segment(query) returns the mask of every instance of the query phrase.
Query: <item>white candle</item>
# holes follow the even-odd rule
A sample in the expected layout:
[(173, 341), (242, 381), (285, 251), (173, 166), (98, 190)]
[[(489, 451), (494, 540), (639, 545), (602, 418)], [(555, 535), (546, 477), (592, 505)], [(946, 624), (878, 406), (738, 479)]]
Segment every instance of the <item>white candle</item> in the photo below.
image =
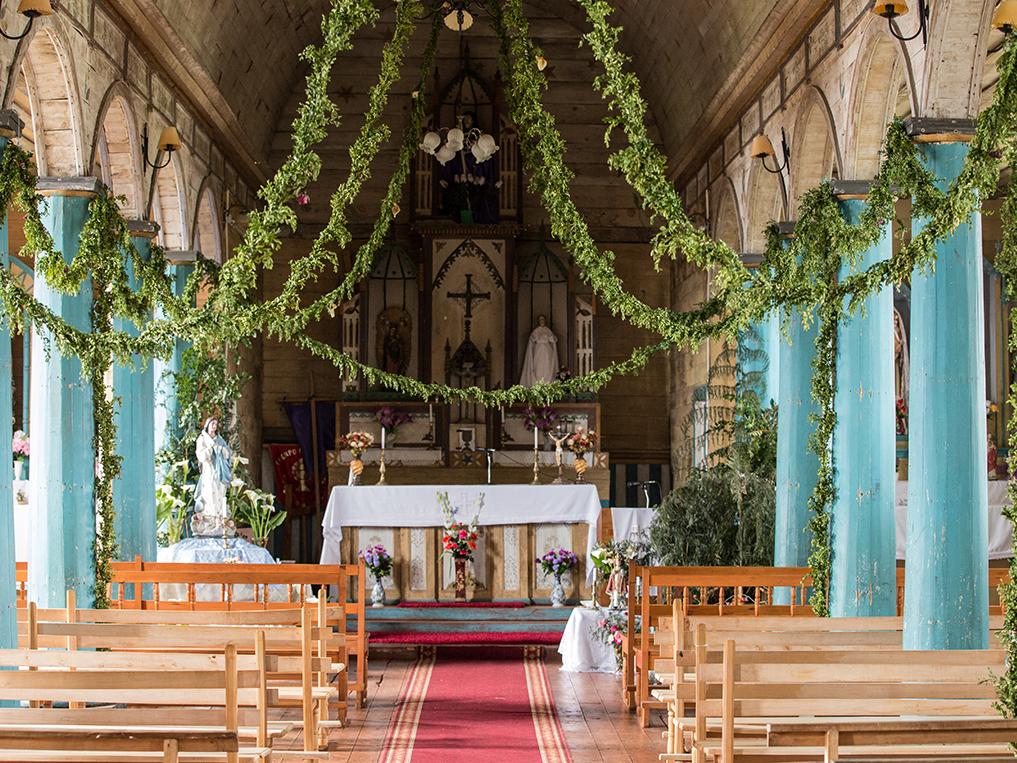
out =
[(385, 447), (385, 429), (384, 425), (381, 429), (381, 447), (384, 451)]
[(533, 444), (534, 450), (538, 450), (538, 430), (535, 424), (533, 431), (534, 436), (534, 440)]
[(429, 404), (429, 422), (433, 427), (433, 422), (434, 418), (433, 413), (433, 404)]

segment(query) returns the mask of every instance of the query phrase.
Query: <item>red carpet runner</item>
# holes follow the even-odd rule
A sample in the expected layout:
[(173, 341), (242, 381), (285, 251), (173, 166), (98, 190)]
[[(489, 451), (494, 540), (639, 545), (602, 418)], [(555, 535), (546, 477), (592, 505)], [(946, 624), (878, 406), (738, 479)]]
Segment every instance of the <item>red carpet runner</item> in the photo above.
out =
[(556, 713), (541, 650), (514, 648), (443, 648), (437, 650), (437, 656), (424, 657), (415, 664), (405, 681), (380, 758), (381, 763), (473, 763), (488, 760), (504, 763), (572, 763)]

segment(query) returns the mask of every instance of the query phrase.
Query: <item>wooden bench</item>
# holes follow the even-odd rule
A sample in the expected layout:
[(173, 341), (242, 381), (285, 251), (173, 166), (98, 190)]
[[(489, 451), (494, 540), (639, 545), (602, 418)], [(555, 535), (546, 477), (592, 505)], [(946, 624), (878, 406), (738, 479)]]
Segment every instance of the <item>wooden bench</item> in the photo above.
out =
[[(44, 615), (54, 619), (40, 618), (34, 604), (29, 605), (26, 616), (19, 624), (19, 640), (27, 648), (106, 649), (117, 651), (151, 651), (189, 653), (218, 653), (228, 644), (236, 644), (242, 653), (255, 654), (259, 636), (266, 654), (274, 658), (268, 677), (272, 691), (271, 704), (282, 707), (295, 706), (302, 708), (303, 752), (314, 752), (327, 746), (329, 731), (335, 724), (330, 719), (329, 702), (340, 694), (328, 681), (329, 673), (343, 674), (345, 666), (334, 663), (329, 655), (338, 652), (343, 643), (342, 636), (313, 625), (310, 604), (299, 610), (300, 624), (212, 624), (218, 618), (280, 620), (282, 615), (291, 616), (285, 609), (269, 613), (247, 612), (241, 613), (123, 610), (83, 610), (74, 608), (74, 592), (68, 592), (67, 610), (45, 610)], [(281, 736), (298, 724), (282, 724), (264, 737), (264, 719), (259, 719), (258, 740)], [(324, 612), (325, 602), (321, 600), (318, 608)]]
[[(166, 763), (176, 763), (180, 760), (222, 760), (223, 756), (213, 757), (216, 753), (239, 752), (237, 734), (231, 732), (199, 729), (167, 729), (130, 727), (119, 730), (106, 731), (86, 726), (8, 725), (0, 724), (0, 763), (16, 761), (51, 761), (58, 758), (61, 762), (106, 761), (113, 763), (125, 763), (142, 760), (160, 760)], [(260, 760), (269, 761), (270, 752)]]
[[(26, 649), (0, 650), (0, 692), (0, 699), (30, 703), (28, 707), (0, 708), (0, 725), (7, 734), (0, 733), (0, 760), (46, 760), (32, 748), (50, 749), (40, 727), (54, 727), (53, 744), (61, 745), (90, 734), (100, 739), (97, 760), (131, 760), (186, 753), (185, 759), (239, 761), (263, 761), (271, 758), (271, 750), (261, 740), (265, 727), (259, 727), (257, 746), (249, 749), (238, 749), (240, 707), (254, 708), (262, 719), (272, 691), (267, 687), (268, 660), (261, 635), (255, 655), (239, 655), (231, 642), (220, 654), (135, 653)], [(179, 745), (189, 733), (211, 731), (228, 735), (223, 748), (182, 750)], [(131, 731), (143, 729), (148, 749), (134, 749)], [(163, 748), (151, 749), (162, 733)], [(47, 703), (67, 703), (67, 707), (47, 707)], [(200, 746), (201, 733), (189, 737)], [(59, 737), (60, 728), (68, 733), (63, 743)], [(103, 707), (85, 707), (88, 702)], [(59, 760), (70, 759), (61, 752)], [(92, 749), (87, 742), (82, 750)]]
[[(930, 759), (971, 756), (973, 760), (1005, 750), (1005, 744), (989, 749), (993, 742), (968, 736), (964, 740), (981, 747), (962, 748), (946, 744), (930, 749), (913, 722), (922, 719), (947, 729), (951, 720), (962, 715), (991, 726), (998, 718), (993, 708), (995, 690), (989, 681), (990, 671), (1001, 672), (1005, 655), (1001, 650), (967, 651), (915, 651), (866, 648), (791, 650), (736, 649), (736, 641), (728, 638), (719, 651), (706, 645), (705, 625), (697, 626), (695, 682), (676, 686), (676, 693), (695, 702), (690, 759), (696, 763), (711, 759), (727, 763), (764, 758), (771, 760), (825, 760), (831, 745), (838, 747), (831, 760), (907, 757)], [(790, 731), (780, 738), (781, 746), (773, 745), (768, 735), (774, 724), (803, 721), (802, 715), (817, 724), (830, 720), (880, 720), (882, 736), (865, 739), (856, 727), (851, 745), (841, 744), (834, 733), (821, 748), (809, 747), (816, 735), (795, 738)], [(893, 737), (884, 734), (899, 719)]]
[[(813, 616), (806, 602), (806, 591), (809, 584), (809, 568), (731, 567), (639, 567), (631, 566), (629, 584), (628, 633), (623, 643), (623, 679), (627, 706), (638, 710), (641, 726), (649, 727), (653, 712), (666, 710), (666, 705), (652, 696), (649, 674), (659, 660), (668, 657), (654, 642), (652, 634), (663, 627), (672, 613), (672, 602), (678, 601), (684, 614), (713, 613), (721, 616), (754, 615)], [(790, 603), (786, 605), (774, 604), (774, 593), (780, 589), (788, 590)], [(637, 615), (641, 623), (641, 634), (633, 635)]]
[[(336, 604), (341, 605), (345, 616), (336, 615), (329, 623), (345, 636), (344, 653), (337, 659), (349, 668), (354, 661), (357, 669), (350, 685), (348, 671), (339, 680), (343, 699), (352, 690), (360, 707), (366, 706), (369, 638), (366, 628), (366, 573), (363, 563), (339, 565), (301, 564), (262, 565), (258, 564), (201, 564), (145, 562), (137, 559), (133, 562), (114, 563), (110, 594), (113, 607), (120, 609), (139, 609), (209, 611), (230, 611), (286, 609), (298, 608), (308, 601), (310, 592), (334, 591)], [(163, 586), (181, 586), (185, 595), (182, 599), (167, 599), (162, 596)], [(198, 585), (219, 590), (219, 599), (211, 601), (200, 601)], [(239, 585), (252, 589), (252, 597), (236, 597)], [(284, 600), (273, 600), (273, 592), (285, 591)], [(341, 711), (343, 719), (346, 712), (344, 706)]]

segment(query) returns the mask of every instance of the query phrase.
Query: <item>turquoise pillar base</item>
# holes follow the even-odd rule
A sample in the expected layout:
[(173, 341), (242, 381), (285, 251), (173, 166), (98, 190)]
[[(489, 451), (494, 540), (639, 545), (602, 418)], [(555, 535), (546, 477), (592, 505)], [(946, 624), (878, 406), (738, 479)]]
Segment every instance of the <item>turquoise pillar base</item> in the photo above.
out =
[[(0, 649), (17, 648), (15, 558), (13, 507), (13, 468), (0, 462)], [(12, 389), (13, 375), (11, 336), (6, 320), (0, 319), (0, 413), (0, 443), (9, 442), (13, 435), (12, 419), (13, 411)], [(0, 212), (0, 267), (9, 268), (8, 233), (6, 209)], [(8, 142), (8, 138), (0, 136), (0, 157)]]
[[(95, 458), (93, 444), (94, 426), (91, 383), (82, 378), (81, 362), (74, 356), (64, 357), (41, 328), (32, 337), (31, 400), (30, 407), (32, 458), (31, 503), (33, 507), (36, 531), (32, 533), (29, 567), (29, 595), (41, 607), (62, 607), (67, 589), (74, 589), (79, 607), (94, 606), (96, 518), (94, 500)], [(48, 196), (42, 220), (68, 263), (79, 249), (79, 240), (92, 195), (63, 195), (58, 192)], [(35, 274), (34, 297), (73, 326), (84, 331), (91, 331), (91, 282), (86, 279), (78, 293), (69, 295), (49, 287), (41, 273)]]
[[(904, 624), (904, 646), (908, 649), (985, 649), (988, 645), (988, 553), (985, 388), (981, 218), (978, 212), (936, 248), (935, 272), (914, 274), (911, 287), (911, 378), (909, 424), (909, 475)], [(968, 151), (967, 143), (922, 144), (921, 148), (931, 171), (939, 178), (942, 189), (959, 174)], [(919, 231), (924, 221), (915, 220), (915, 229)]]
[[(811, 537), (807, 530), (811, 516), (808, 503), (817, 482), (818, 459), (808, 446), (815, 427), (809, 416), (818, 411), (811, 393), (812, 361), (816, 351), (815, 342), (817, 329), (814, 322), (807, 331), (803, 328), (800, 311), (794, 310), (786, 321), (787, 339), (782, 339), (779, 346), (779, 402), (776, 484), (775, 548), (774, 566), (806, 567), (811, 548)], [(789, 589), (778, 589), (774, 595), (775, 604), (789, 604)]]
[[(891, 288), (886, 288), (866, 299), (861, 309), (840, 323), (837, 342), (835, 407), (837, 418), (833, 449), (837, 497), (832, 510), (832, 558), (830, 596), (832, 617), (889, 616), (896, 614), (895, 506), (895, 417)], [(888, 226), (877, 244), (867, 251), (853, 269), (846, 262), (841, 271), (842, 279), (892, 256), (892, 245)], [(845, 199), (840, 202), (846, 221), (856, 225), (865, 200)]]
[[(117, 414), (117, 452), (122, 457), (121, 475), (114, 481), (113, 490), (119, 559), (128, 561), (139, 555), (146, 561), (154, 561), (156, 557), (156, 533), (154, 443), (154, 373), (152, 364), (139, 356), (135, 356), (133, 365), (116, 365), (113, 370), (113, 394), (121, 400)], [(150, 253), (151, 237), (138, 235), (131, 238), (142, 258), (148, 259)], [(132, 322), (117, 318), (114, 328), (136, 336), (139, 330)], [(128, 260), (127, 267), (130, 288), (137, 291), (141, 286)]]

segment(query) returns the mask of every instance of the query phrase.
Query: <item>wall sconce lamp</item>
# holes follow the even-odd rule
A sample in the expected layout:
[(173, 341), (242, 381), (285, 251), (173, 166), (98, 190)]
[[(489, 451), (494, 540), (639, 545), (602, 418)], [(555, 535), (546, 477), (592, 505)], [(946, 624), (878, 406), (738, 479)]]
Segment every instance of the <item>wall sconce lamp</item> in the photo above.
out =
[(993, 27), (1001, 31), (1006, 35), (1012, 34), (1017, 28), (1017, 0), (1003, 0), (995, 11), (991, 22)]
[(896, 39), (906, 42), (922, 36), (923, 44), (927, 44), (928, 24), (930, 11), (927, 0), (918, 0), (919, 30), (909, 37), (902, 36), (897, 27), (895, 21), (899, 17), (905, 15), (909, 10), (907, 2), (903, 0), (877, 0), (873, 8), (873, 13), (888, 20), (889, 31)]
[(50, 0), (21, 0), (16, 11), (28, 18), (28, 24), (23, 32), (20, 35), (12, 36), (0, 29), (0, 35), (9, 40), (20, 40), (27, 36), (31, 31), (34, 21), (37, 17), (52, 15), (53, 11)]
[(772, 158), (777, 164), (776, 152), (772, 143), (766, 135), (761, 133), (754, 138), (750, 147), (750, 156), (754, 159), (759, 159), (763, 168), (768, 172), (777, 175), (780, 183), (784, 213), (788, 215), (789, 202), (787, 188), (783, 174), (786, 169), (790, 173), (790, 151), (783, 126), (781, 132), (781, 147), (782, 163), (772, 170), (766, 165), (767, 158)]
[(759, 134), (754, 138), (750, 147), (750, 154), (752, 158), (761, 160), (763, 168), (774, 174), (779, 174), (789, 168), (790, 152), (785, 131), (781, 127), (782, 163), (771, 170), (766, 164), (767, 158), (773, 158), (776, 165), (776, 152), (770, 139), (763, 134)]
[[(181, 148), (181, 140), (177, 129), (173, 126), (166, 126), (160, 133), (155, 160), (149, 160), (149, 141), (147, 122), (143, 127), (142, 134), (142, 148), (143, 167), (150, 167), (154, 170), (159, 170), (169, 165), (173, 153)], [(167, 154), (166, 160), (160, 164), (159, 157), (163, 153)]]

